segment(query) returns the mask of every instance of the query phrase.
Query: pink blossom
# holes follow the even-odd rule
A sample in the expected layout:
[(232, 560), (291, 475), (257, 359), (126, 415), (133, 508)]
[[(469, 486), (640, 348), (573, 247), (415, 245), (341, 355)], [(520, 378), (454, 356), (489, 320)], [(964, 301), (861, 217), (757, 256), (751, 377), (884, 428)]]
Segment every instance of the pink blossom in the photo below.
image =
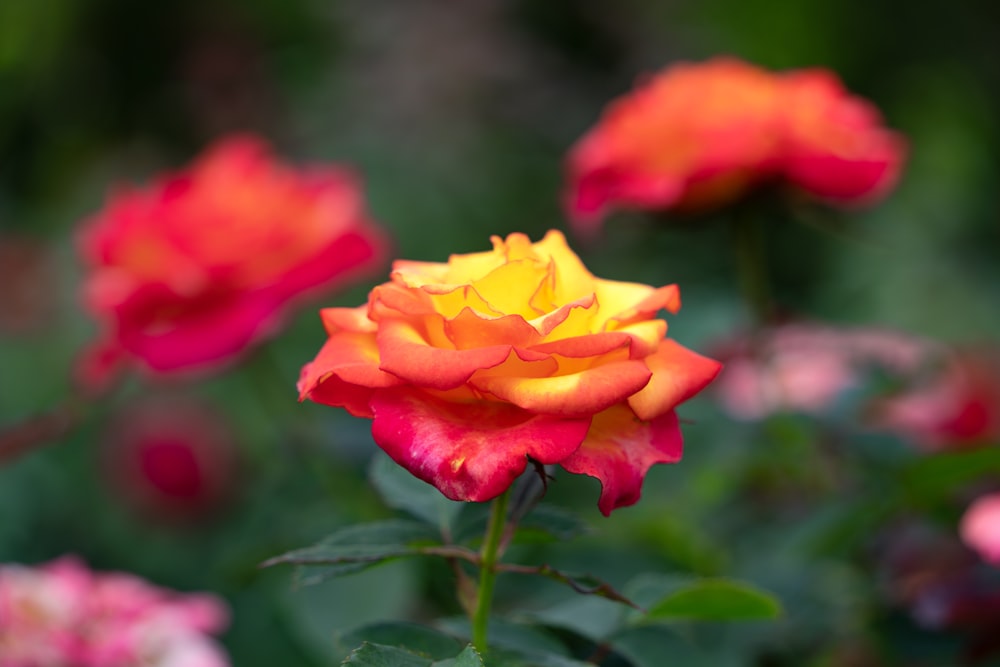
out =
[(715, 384), (716, 394), (725, 410), (738, 419), (757, 420), (778, 412), (796, 412), (819, 414), (830, 408), (843, 393), (859, 385), (868, 367), (875, 366), (898, 372), (908, 372), (918, 367), (932, 348), (929, 344), (895, 332), (873, 329), (842, 329), (816, 324), (791, 324), (774, 328), (754, 340), (746, 339), (730, 345), (729, 354), (719, 353), (725, 358), (726, 368)]
[(980, 497), (968, 508), (961, 521), (960, 532), (963, 541), (974, 550), (985, 560), (995, 565), (1000, 565), (1000, 493), (994, 493)]
[(222, 602), (209, 594), (181, 594), (154, 586), (135, 576), (125, 573), (95, 573), (74, 557), (64, 557), (37, 567), (10, 564), (0, 566), (0, 667), (228, 667), (229, 662), (220, 647), (206, 635), (220, 632), (227, 623), (227, 611)]

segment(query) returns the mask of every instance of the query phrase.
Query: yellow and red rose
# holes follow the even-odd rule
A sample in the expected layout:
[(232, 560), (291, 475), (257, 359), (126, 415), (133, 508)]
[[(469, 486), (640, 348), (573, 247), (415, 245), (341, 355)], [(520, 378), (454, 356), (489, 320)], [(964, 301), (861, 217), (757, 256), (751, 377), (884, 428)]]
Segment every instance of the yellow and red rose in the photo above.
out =
[(345, 408), (354, 415), (373, 419), (373, 438), (395, 461), (454, 500), (485, 501), (502, 494), (525, 469), (530, 460), (598, 478), (603, 486), (599, 507), (604, 514), (638, 501), (643, 478), (652, 464), (676, 462), (682, 457), (682, 442), (675, 407), (704, 388), (720, 370), (720, 365), (666, 338), (667, 323), (655, 315), (662, 309), (676, 313), (681, 303), (676, 285), (661, 287), (599, 279), (592, 275), (566, 244), (563, 234), (552, 230), (537, 244), (521, 234), (493, 238), (493, 251), (453, 256), (445, 263), (396, 261), (389, 281), (373, 289), (365, 306), (321, 310), (329, 339), (314, 360), (303, 368), (299, 385), (301, 398)]
[(333, 289), (349, 279), (375, 268), (386, 255), (386, 237), (367, 217), (360, 188), (353, 173), (335, 166), (316, 166), (298, 170), (274, 160), (261, 140), (240, 136), (218, 142), (186, 171), (166, 177), (145, 189), (115, 191), (101, 211), (82, 228), (79, 246), (88, 271), (84, 286), (85, 306), (104, 328), (102, 341), (91, 349), (82, 367), (85, 382), (99, 386), (121, 359), (127, 358), (156, 373), (207, 367), (228, 360), (277, 328), (292, 303), (305, 296)]
[(670, 67), (641, 83), (635, 90), (611, 103), (599, 123), (580, 139), (569, 154), (566, 204), (571, 218), (584, 231), (594, 228), (610, 209), (667, 210), (706, 210), (734, 202), (763, 181), (784, 180), (813, 197), (840, 204), (867, 203), (885, 194), (896, 181), (906, 151), (901, 136), (882, 127), (878, 110), (866, 101), (850, 95), (832, 72), (819, 69), (774, 73), (733, 58), (717, 58), (700, 64), (686, 63)]

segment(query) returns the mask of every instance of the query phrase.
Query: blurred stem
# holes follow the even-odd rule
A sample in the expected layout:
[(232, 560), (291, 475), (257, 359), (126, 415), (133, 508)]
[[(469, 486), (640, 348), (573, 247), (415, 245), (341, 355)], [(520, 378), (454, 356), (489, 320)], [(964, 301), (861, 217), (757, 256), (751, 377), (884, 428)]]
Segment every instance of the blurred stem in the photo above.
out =
[(4, 465), (41, 446), (61, 439), (74, 430), (85, 419), (88, 403), (79, 398), (73, 397), (43, 413), (29, 418), (21, 422), (0, 430), (0, 465)]
[(755, 328), (768, 324), (772, 317), (772, 303), (770, 287), (767, 271), (767, 262), (762, 229), (757, 216), (751, 215), (745, 206), (737, 209), (732, 222), (734, 245), (739, 286), (752, 317)]
[(497, 572), (497, 563), (499, 559), (500, 545), (506, 522), (506, 512), (510, 491), (509, 489), (493, 501), (491, 513), (481, 552), (480, 577), (478, 588), (476, 606), (472, 622), (472, 641), (477, 651), (484, 655), (487, 649), (487, 635), (488, 621)]

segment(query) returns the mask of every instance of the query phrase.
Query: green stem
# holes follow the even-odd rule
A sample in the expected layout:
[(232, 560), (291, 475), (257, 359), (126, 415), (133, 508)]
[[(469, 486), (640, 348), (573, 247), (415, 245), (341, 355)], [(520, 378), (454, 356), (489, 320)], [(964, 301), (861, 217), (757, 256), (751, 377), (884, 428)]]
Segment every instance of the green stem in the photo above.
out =
[(760, 226), (753, 216), (737, 211), (733, 223), (734, 244), (738, 279), (742, 293), (751, 313), (755, 327), (765, 326), (771, 319), (772, 305), (764, 245)]
[(497, 572), (496, 566), (499, 559), (499, 548), (504, 531), (506, 520), (506, 511), (510, 493), (509, 490), (494, 500), (486, 534), (481, 551), (480, 578), (478, 588), (476, 605), (472, 621), (472, 643), (482, 655), (487, 651), (487, 631), (489, 615)]

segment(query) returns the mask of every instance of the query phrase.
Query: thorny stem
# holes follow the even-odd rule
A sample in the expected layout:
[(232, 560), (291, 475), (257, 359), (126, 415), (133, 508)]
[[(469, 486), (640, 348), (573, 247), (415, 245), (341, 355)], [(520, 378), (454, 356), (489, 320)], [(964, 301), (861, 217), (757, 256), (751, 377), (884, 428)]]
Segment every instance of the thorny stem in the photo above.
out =
[(510, 493), (509, 489), (493, 501), (491, 514), (481, 551), (480, 576), (475, 610), (472, 621), (472, 642), (477, 651), (484, 655), (487, 649), (487, 633), (488, 621), (497, 572), (497, 562), (499, 558), (499, 549), (506, 521), (506, 511)]

